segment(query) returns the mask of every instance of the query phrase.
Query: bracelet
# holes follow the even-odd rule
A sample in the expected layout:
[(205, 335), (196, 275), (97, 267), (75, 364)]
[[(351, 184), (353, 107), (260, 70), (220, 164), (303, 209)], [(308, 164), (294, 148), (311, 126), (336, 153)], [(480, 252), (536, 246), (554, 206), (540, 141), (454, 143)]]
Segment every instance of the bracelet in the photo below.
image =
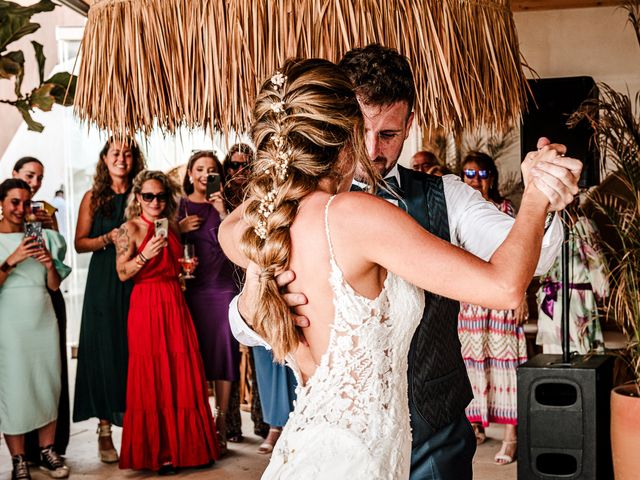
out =
[(16, 267), (14, 266), (16, 265), (10, 265), (6, 259), (0, 266), (0, 271), (7, 274)]
[(102, 234), (100, 237), (101, 240), (103, 244), (102, 249), (104, 250), (107, 248), (108, 244), (109, 243), (107, 234)]
[(144, 267), (145, 263), (145, 262), (140, 259), (138, 254), (138, 256), (136, 256), (134, 260), (137, 266), (141, 268)]
[(143, 262), (143, 263), (147, 263), (149, 259), (148, 259), (144, 256), (142, 252), (141, 251), (138, 255)]

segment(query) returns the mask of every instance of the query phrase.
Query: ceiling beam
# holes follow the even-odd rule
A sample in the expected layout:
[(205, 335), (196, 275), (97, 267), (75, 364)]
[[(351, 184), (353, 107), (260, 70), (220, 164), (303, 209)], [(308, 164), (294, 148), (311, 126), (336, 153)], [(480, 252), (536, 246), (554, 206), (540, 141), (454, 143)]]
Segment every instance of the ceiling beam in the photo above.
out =
[(512, 0), (511, 4), (513, 12), (540, 10), (566, 9), (590, 7), (613, 6), (618, 6), (622, 4), (624, 0)]

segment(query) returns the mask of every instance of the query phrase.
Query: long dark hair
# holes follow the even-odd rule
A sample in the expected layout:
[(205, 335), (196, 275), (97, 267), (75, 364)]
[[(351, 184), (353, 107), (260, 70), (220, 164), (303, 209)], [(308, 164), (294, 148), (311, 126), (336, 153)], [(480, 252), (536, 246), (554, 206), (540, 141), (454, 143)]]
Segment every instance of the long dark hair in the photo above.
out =
[(209, 150), (203, 150), (201, 151), (197, 151), (191, 155), (188, 161), (182, 184), (184, 192), (187, 196), (194, 192), (193, 184), (189, 180), (189, 173), (196, 161), (201, 158), (213, 158), (217, 171), (221, 178), (221, 184), (223, 187), (226, 180), (225, 173), (221, 163), (213, 151)]
[(126, 138), (122, 140), (112, 137), (105, 144), (100, 152), (92, 187), (91, 211), (98, 212), (107, 217), (111, 216), (113, 212), (112, 198), (116, 195), (112, 188), (112, 180), (105, 162), (105, 158), (112, 143), (117, 142), (125, 143), (131, 150), (133, 158), (133, 162), (131, 170), (127, 178), (128, 190), (137, 174), (145, 168), (145, 162), (142, 154), (135, 140), (131, 138)]
[(27, 164), (30, 163), (36, 163), (43, 167), (44, 170), (44, 166), (42, 162), (38, 159), (34, 157), (28, 156), (26, 156), (21, 158), (14, 164), (13, 171), (17, 173)]
[(462, 164), (463, 170), (467, 163), (474, 162), (478, 165), (479, 169), (487, 170), (492, 179), (488, 193), (490, 200), (497, 204), (501, 204), (504, 200), (499, 191), (499, 175), (498, 170), (494, 161), (488, 154), (478, 151), (470, 151), (464, 158)]
[(31, 196), (31, 189), (28, 184), (24, 181), (20, 179), (14, 178), (9, 178), (0, 183), (0, 201), (4, 200), (10, 190), (15, 189), (22, 189), (27, 191)]

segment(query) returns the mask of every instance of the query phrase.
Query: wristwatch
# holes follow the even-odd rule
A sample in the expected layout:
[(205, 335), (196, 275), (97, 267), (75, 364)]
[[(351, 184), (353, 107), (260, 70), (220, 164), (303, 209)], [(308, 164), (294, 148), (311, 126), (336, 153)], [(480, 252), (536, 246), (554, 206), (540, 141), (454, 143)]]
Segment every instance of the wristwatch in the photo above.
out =
[(5, 260), (0, 267), (0, 271), (5, 272), (3, 273), (8, 273), (15, 268), (15, 265), (11, 265)]

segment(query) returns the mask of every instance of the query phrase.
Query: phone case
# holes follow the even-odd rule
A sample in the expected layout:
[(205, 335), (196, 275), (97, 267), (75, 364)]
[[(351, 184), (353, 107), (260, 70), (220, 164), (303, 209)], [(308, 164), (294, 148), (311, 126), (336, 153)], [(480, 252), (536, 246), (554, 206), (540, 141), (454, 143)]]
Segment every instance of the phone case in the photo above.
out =
[(43, 242), (42, 222), (25, 222), (25, 237), (32, 237), (36, 238), (41, 245)]
[(211, 174), (207, 176), (206, 193), (207, 197), (214, 193), (218, 192), (220, 189), (220, 174)]
[(155, 220), (154, 224), (155, 226), (155, 236), (161, 236), (166, 238), (168, 235), (168, 219), (164, 218), (160, 218), (162, 219)]

